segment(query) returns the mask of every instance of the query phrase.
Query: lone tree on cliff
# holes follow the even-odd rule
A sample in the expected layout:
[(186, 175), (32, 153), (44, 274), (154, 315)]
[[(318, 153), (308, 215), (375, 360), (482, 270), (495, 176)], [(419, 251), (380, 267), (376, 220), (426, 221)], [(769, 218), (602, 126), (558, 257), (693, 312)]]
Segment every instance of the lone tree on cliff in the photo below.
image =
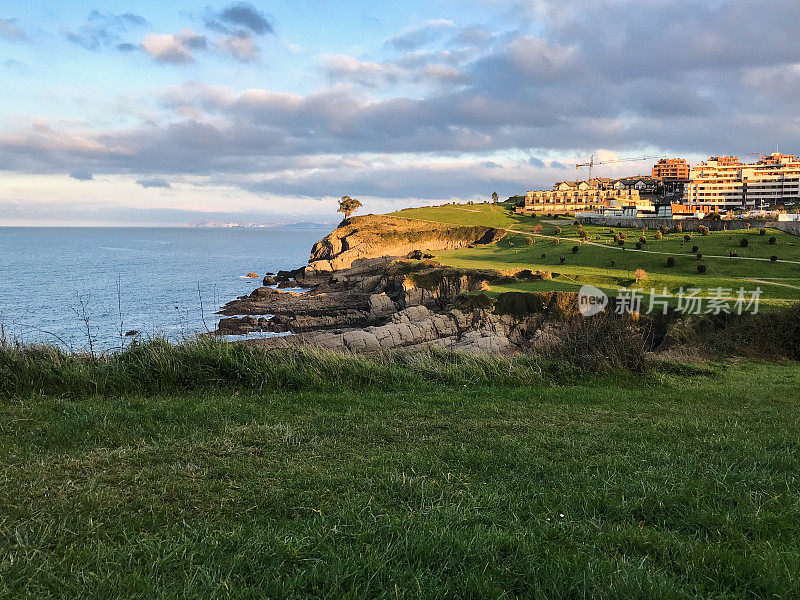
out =
[(496, 191), (492, 193), (492, 199), (493, 203), (497, 203), (499, 199), (499, 197)]
[(337, 212), (344, 213), (346, 219), (348, 219), (352, 213), (358, 210), (362, 205), (360, 201), (356, 199), (351, 198), (348, 196), (343, 196), (339, 202), (339, 207)]

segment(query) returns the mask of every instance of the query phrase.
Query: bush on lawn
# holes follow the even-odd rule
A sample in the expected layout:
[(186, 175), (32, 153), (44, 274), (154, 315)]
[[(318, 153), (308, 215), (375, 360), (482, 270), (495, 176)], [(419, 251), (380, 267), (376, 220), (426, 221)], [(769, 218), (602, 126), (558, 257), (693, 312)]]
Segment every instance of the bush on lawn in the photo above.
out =
[(666, 259), (666, 266), (669, 267), (674, 267), (676, 263), (676, 261), (674, 257), (671, 256)]
[(740, 246), (744, 248), (748, 247), (749, 245), (749, 240), (746, 238), (742, 238), (740, 241)]
[(772, 245), (776, 244), (776, 240), (777, 241), (775, 237), (770, 237), (768, 241), (768, 243)]
[(706, 273), (707, 269), (707, 267), (706, 265), (701, 263), (697, 265), (697, 272), (698, 274), (702, 274)]
[(773, 255), (770, 257), (770, 261), (773, 263), (777, 262), (778, 258), (777, 256)]

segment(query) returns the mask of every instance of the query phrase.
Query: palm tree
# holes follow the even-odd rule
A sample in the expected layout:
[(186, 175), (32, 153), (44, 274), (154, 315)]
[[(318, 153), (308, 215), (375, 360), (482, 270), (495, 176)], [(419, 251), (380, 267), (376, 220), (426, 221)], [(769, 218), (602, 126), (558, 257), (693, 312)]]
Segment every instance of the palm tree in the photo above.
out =
[(337, 211), (345, 214), (345, 219), (348, 219), (352, 213), (358, 210), (362, 205), (360, 201), (356, 199), (352, 198), (348, 196), (343, 196), (339, 202), (339, 207)]

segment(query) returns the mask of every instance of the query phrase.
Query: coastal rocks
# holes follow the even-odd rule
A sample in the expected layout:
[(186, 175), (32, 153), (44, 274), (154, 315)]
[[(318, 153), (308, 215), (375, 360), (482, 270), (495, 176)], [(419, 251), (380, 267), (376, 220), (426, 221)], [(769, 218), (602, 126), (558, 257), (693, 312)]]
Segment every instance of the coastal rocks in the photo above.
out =
[(384, 293), (374, 294), (369, 296), (370, 310), (370, 317), (374, 319), (387, 316), (395, 313), (397, 309), (394, 302)]
[(504, 230), (483, 226), (463, 227), (436, 223), (421, 222), (392, 217), (368, 215), (344, 220), (341, 226), (313, 246), (308, 266), (305, 271), (306, 275), (332, 272), (348, 268), (358, 259), (388, 256), (405, 256), (411, 253), (430, 251), (453, 250), (473, 244), (488, 244), (504, 236)]
[(273, 276), (267, 275), (263, 278), (262, 282), (263, 286), (270, 286), (277, 285), (277, 281)]
[[(313, 267), (279, 272), (275, 277), (278, 287), (297, 286), (310, 290), (300, 293), (264, 286), (223, 306), (217, 333), (227, 335), (256, 332), (289, 333), (294, 335), (278, 337), (261, 336), (245, 343), (273, 347), (305, 345), (346, 352), (377, 352), (399, 348), (416, 349), (431, 345), (463, 351), (510, 354), (526, 348), (556, 343), (560, 323), (576, 314), (577, 294), (564, 292), (504, 293), (494, 298), (480, 292), (493, 283), (518, 283), (549, 278), (550, 273), (521, 270), (501, 271), (448, 267), (428, 259), (425, 253), (409, 251), (411, 258), (395, 259), (389, 257), (357, 258), (347, 268), (321, 272)], [(347, 248), (347, 240), (339, 239), (342, 249)]]

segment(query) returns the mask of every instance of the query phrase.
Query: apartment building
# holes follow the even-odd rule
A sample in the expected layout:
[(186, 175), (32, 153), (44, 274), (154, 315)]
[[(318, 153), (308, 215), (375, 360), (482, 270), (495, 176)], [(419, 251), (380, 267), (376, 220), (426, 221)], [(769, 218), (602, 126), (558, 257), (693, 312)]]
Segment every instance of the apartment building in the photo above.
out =
[(743, 163), (736, 157), (713, 157), (690, 170), (689, 179), (684, 188), (684, 203), (707, 212), (715, 211), (719, 212), (744, 208), (761, 208), (797, 202), (800, 198), (800, 161), (796, 156), (777, 153), (773, 153), (752, 164)]
[(666, 159), (661, 159), (653, 166), (651, 174), (653, 178), (661, 179), (665, 183), (673, 183), (684, 182), (689, 179), (690, 167), (688, 163), (685, 159), (679, 158)]
[(604, 178), (595, 178), (588, 181), (566, 181), (558, 182), (554, 185), (552, 190), (538, 191), (528, 191), (525, 196), (524, 205), (515, 209), (520, 213), (558, 213), (605, 208), (620, 208), (626, 206), (632, 206), (644, 209), (653, 207), (650, 201), (640, 197), (639, 190), (632, 187), (625, 187), (616, 180)]

